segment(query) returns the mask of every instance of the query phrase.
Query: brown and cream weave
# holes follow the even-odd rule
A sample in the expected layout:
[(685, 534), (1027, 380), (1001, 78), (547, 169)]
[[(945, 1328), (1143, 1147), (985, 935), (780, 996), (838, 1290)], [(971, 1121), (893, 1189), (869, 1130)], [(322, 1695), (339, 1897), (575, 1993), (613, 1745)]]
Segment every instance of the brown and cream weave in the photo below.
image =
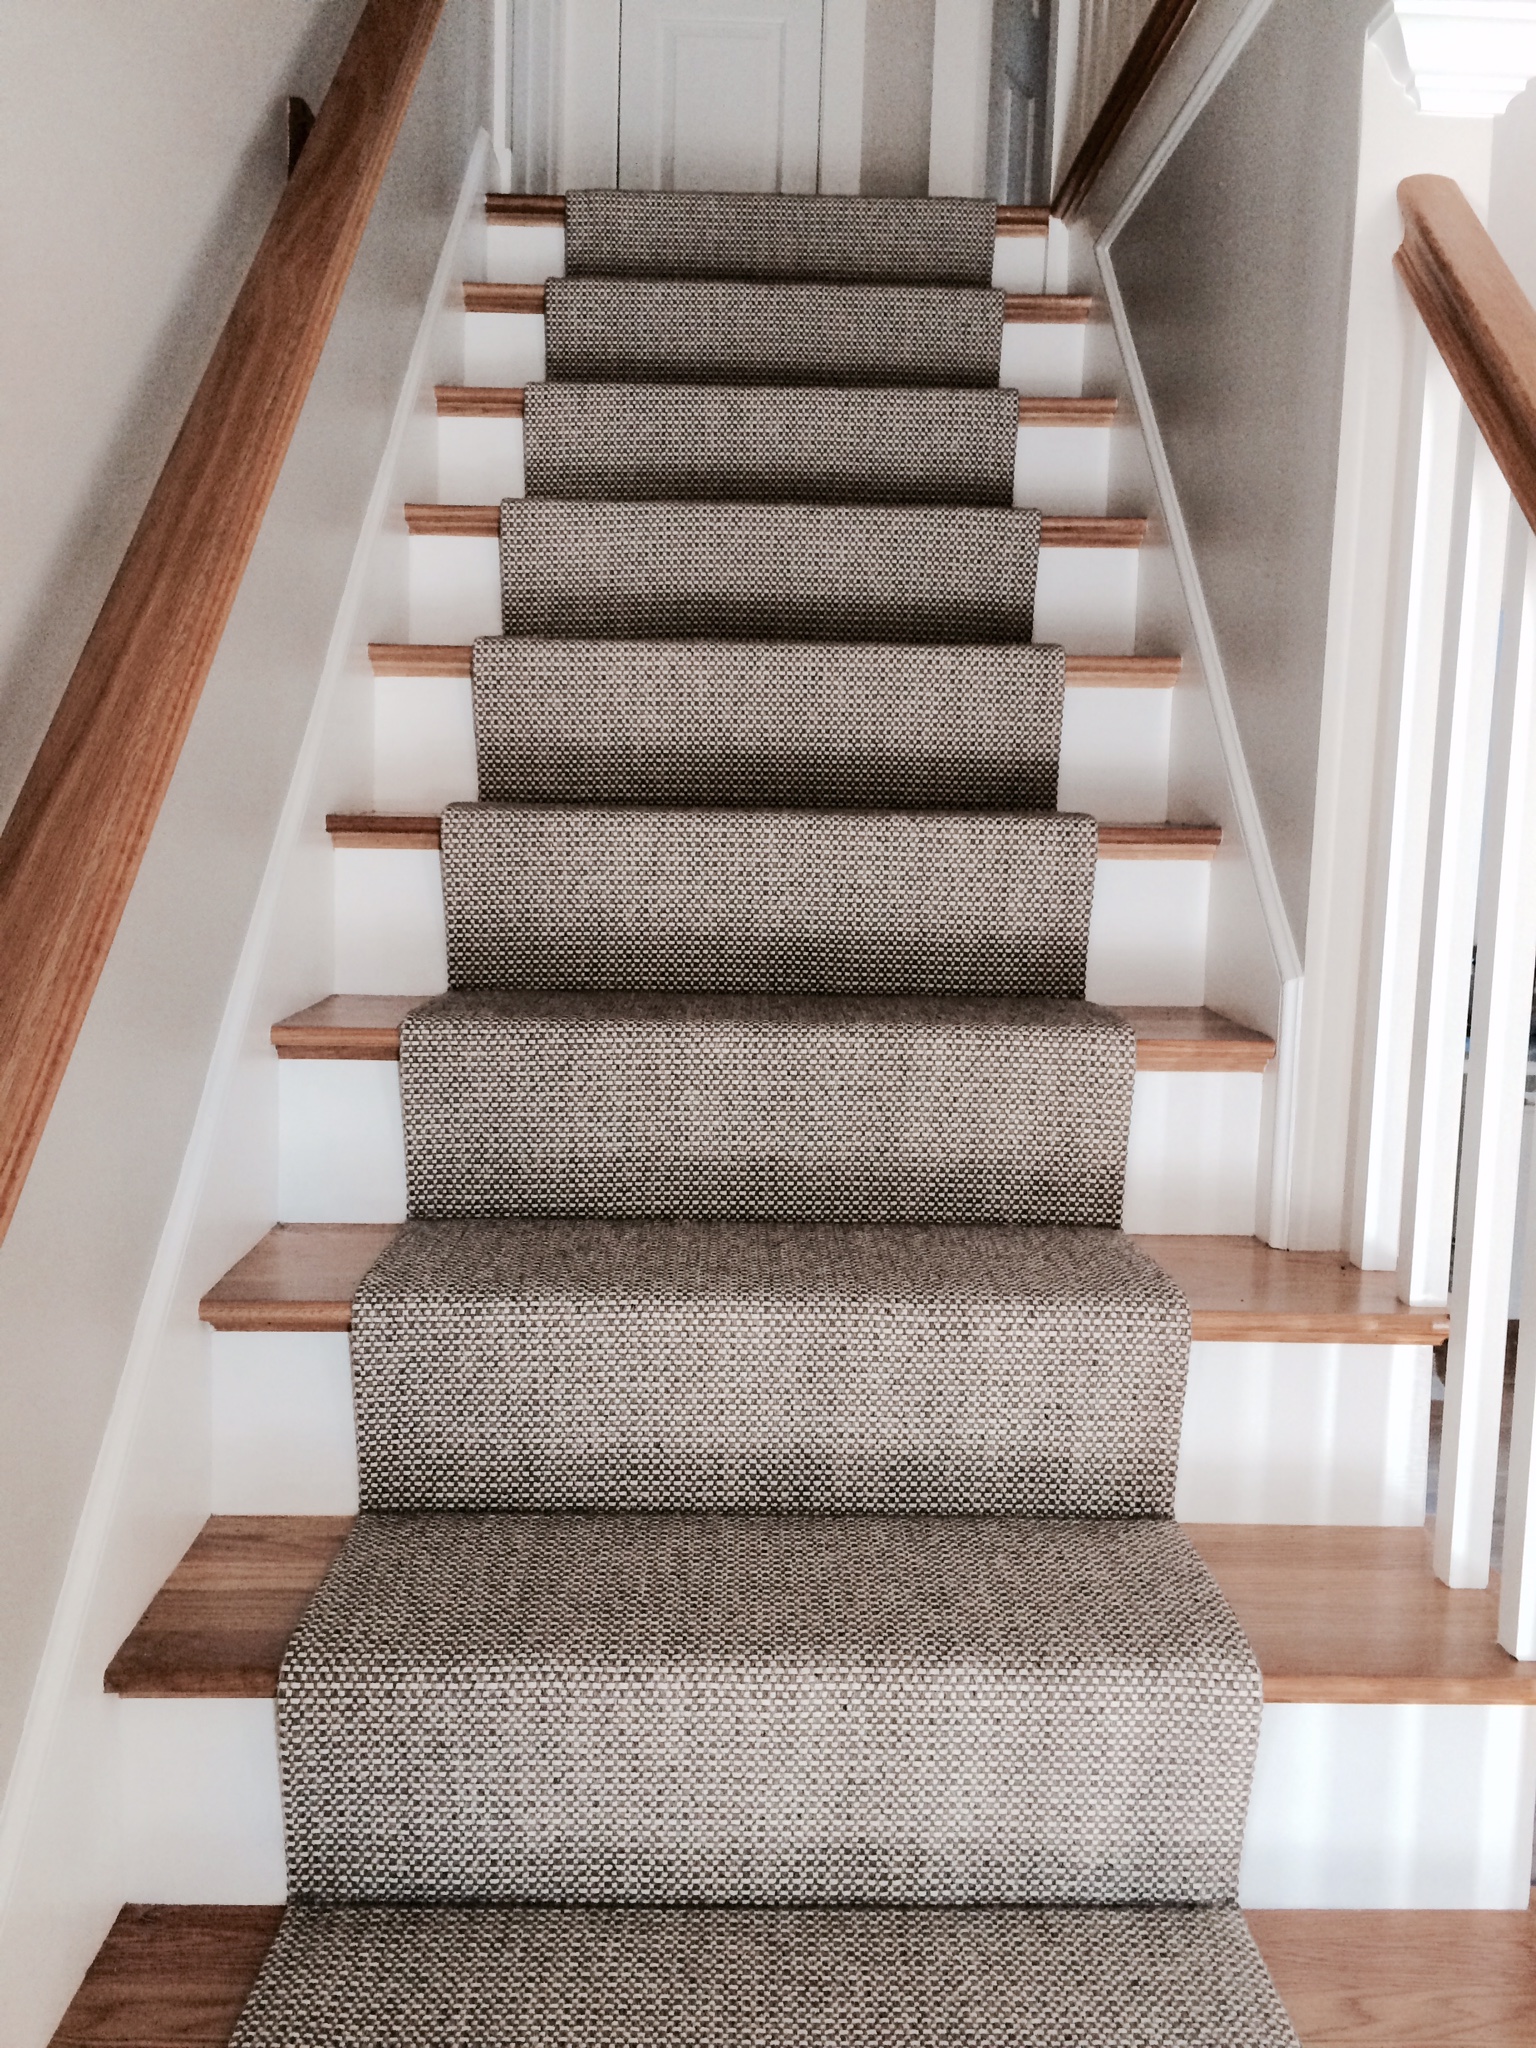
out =
[(1016, 395), (996, 388), (976, 391), (569, 383), (531, 383), (525, 392), (523, 437), (526, 490), (530, 497), (617, 499), (681, 498), (864, 503), (887, 501), (1007, 506), (1013, 502), (1018, 412)]
[(1179, 1291), (1119, 1233), (1136, 1064), (1126, 1021), (1085, 1001), (1096, 826), (1055, 812), (1064, 656), (1030, 647), (1040, 519), (1008, 506), (1015, 399), (996, 390), (1002, 296), (989, 290), (993, 209), (980, 203), (578, 192), (567, 200), (569, 269), (547, 289), (550, 376), (527, 401), (530, 496), (502, 506), (505, 638), (474, 649), (479, 802), (449, 807), (441, 836), (452, 987), (402, 1024), (400, 1078), (411, 1220), (358, 1289), (351, 1338), (363, 1513), (287, 1648), (277, 1703), (291, 1908), (235, 2037), (252, 2048), (1296, 2048), (1234, 1898), (1262, 1702), (1258, 1667), (1219, 1589), (1170, 1516), (1190, 1326)]

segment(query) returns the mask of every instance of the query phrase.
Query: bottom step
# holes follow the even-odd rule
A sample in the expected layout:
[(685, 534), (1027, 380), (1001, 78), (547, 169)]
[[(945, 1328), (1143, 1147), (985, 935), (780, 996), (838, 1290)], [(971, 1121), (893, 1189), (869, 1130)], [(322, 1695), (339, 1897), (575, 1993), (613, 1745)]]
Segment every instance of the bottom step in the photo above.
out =
[[(1459, 2041), (1482, 2048), (1526, 2048), (1536, 2036), (1536, 1913), (1260, 1912), (1247, 1919), (1305, 2048), (1440, 2048)], [(279, 1907), (129, 1907), (120, 1914), (55, 2037), (54, 2048), (227, 2048), (237, 2017), (283, 1917)]]

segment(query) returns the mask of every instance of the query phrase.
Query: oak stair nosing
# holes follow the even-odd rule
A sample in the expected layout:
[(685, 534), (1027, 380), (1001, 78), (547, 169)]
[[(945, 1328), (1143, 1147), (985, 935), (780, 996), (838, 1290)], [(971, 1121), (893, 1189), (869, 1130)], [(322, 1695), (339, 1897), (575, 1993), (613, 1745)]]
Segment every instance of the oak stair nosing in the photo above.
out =
[[(1536, 1912), (1417, 1910), (1253, 1910), (1245, 1917), (1306, 2048), (1450, 2048), (1526, 2048), (1536, 2036)], [(233, 2027), (278, 1928), (284, 1908), (276, 1906), (129, 1905), (121, 1908), (52, 2041), (57, 2048), (228, 2048)]]
[[(1114, 397), (1032, 396), (1019, 393), (1018, 414), (1020, 426), (1104, 427), (1114, 424), (1118, 416), (1118, 402)], [(525, 410), (525, 387), (521, 386), (484, 386), (436, 385), (435, 390), (436, 411), (439, 418), (522, 418)]]
[[(1149, 521), (1145, 516), (1123, 517), (1045, 515), (1041, 520), (1040, 547), (1069, 549), (1138, 549), (1146, 543)], [(500, 539), (501, 529), (501, 504), (446, 504), (410, 502), (403, 507), (407, 533), (417, 537)]]
[[(1067, 655), (1065, 662), (1067, 687), (1167, 689), (1176, 685), (1182, 677), (1181, 656), (1109, 655)], [(373, 675), (380, 677), (439, 678), (471, 678), (474, 647), (466, 643), (370, 643), (368, 651)]]
[[(1185, 1531), (1216, 1579), (1252, 1645), (1262, 1673), (1265, 1701), (1274, 1704), (1536, 1706), (1536, 1662), (1516, 1663), (1497, 1644), (1498, 1575), (1486, 1590), (1453, 1592), (1432, 1576), (1430, 1530), (1240, 1524), (1188, 1524)], [(275, 1698), (280, 1661), (289, 1637), (354, 1521), (354, 1516), (212, 1516), (113, 1658), (103, 1679), (106, 1691), (126, 1698)]]
[[(1448, 1312), (1398, 1303), (1390, 1275), (1360, 1273), (1325, 1255), (1277, 1251), (1248, 1238), (1174, 1237), (1132, 1233), (1132, 1240), (1183, 1288), (1191, 1304), (1195, 1341), (1433, 1345), (1448, 1334)], [(350, 1329), (352, 1300), (363, 1274), (396, 1236), (399, 1224), (302, 1223), (276, 1225), (215, 1284), (199, 1305), (199, 1318), (220, 1332), (344, 1333)]]
[[(565, 194), (495, 193), (486, 194), (485, 217), (489, 225), (537, 226), (564, 225), (566, 207)], [(1049, 208), (999, 202), (996, 214), (996, 238), (1046, 237), (1052, 215)]]
[[(1096, 301), (1089, 295), (1050, 293), (1005, 293), (1003, 319), (1007, 325), (1084, 325), (1095, 315)], [(495, 313), (542, 317), (545, 310), (545, 286), (537, 283), (503, 283), (468, 280), (463, 284), (463, 302), (467, 314)]]
[[(1114, 1005), (1137, 1035), (1137, 1067), (1139, 1071), (1261, 1073), (1276, 1053), (1273, 1038), (1200, 1007)], [(398, 1059), (400, 1021), (423, 998), (415, 996), (333, 995), (272, 1025), (270, 1039), (280, 1058), (389, 1062)]]
[[(1160, 824), (1100, 824), (1098, 830), (1100, 860), (1184, 861), (1213, 859), (1222, 844), (1222, 829), (1219, 825), (1168, 823)], [(383, 851), (438, 850), (440, 843), (440, 815), (434, 814), (329, 813), (326, 828), (336, 848)]]

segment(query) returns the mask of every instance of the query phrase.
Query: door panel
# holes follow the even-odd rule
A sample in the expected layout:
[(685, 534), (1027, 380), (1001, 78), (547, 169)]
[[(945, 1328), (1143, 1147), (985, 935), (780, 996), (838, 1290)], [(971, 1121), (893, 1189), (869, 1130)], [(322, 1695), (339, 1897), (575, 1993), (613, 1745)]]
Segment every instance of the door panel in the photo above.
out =
[(807, 192), (816, 190), (821, 70), (822, 0), (623, 0), (621, 23), (619, 137), (619, 184), (627, 189), (723, 189)]

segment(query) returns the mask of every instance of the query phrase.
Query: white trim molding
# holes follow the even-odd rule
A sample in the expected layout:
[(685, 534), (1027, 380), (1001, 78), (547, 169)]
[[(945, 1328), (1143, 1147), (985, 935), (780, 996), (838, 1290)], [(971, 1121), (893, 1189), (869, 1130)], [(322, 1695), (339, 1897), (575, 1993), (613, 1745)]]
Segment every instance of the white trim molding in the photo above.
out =
[(1392, 0), (1374, 25), (1373, 33), (1398, 82), (1423, 114), (1458, 118), (1491, 119), (1499, 117), (1536, 74), (1536, 0)]

